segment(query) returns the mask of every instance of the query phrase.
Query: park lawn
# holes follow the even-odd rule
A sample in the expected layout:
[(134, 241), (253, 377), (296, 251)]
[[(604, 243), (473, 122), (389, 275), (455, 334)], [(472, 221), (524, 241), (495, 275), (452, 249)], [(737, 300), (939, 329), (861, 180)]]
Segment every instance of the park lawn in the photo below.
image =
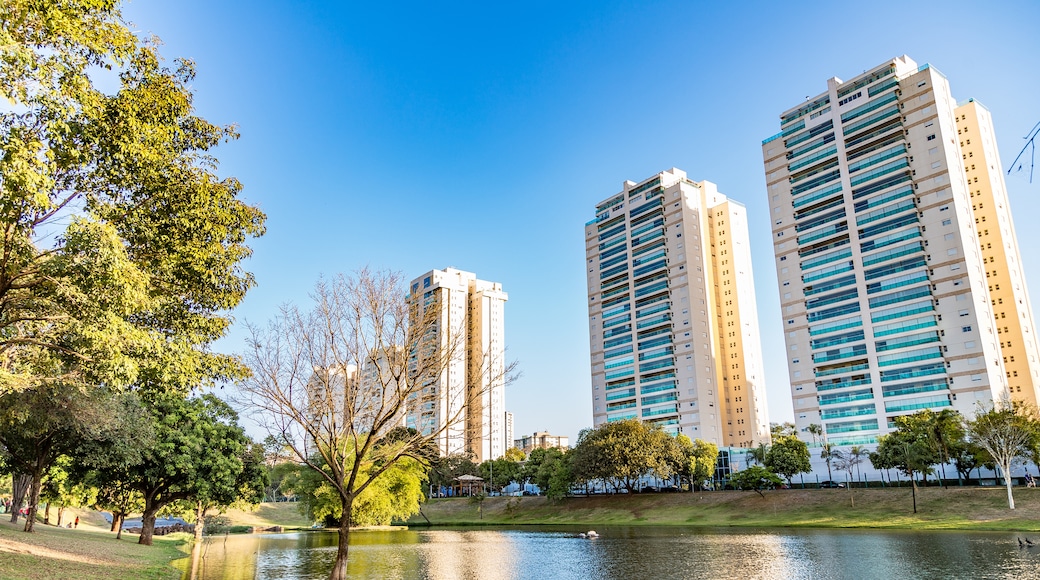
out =
[(245, 510), (234, 508), (229, 509), (223, 514), (230, 519), (232, 525), (259, 527), (281, 526), (285, 528), (300, 528), (309, 529), (313, 522), (299, 511), (300, 504), (296, 502), (267, 502), (259, 504), (254, 510)]
[(71, 578), (102, 578), (120, 580), (177, 580), (182, 574), (170, 565), (173, 560), (186, 557), (182, 547), (191, 539), (186, 533), (155, 537), (153, 546), (137, 545), (138, 535), (124, 533), (121, 540), (115, 540), (115, 534), (100, 526), (85, 524), (83, 516), (78, 529), (59, 528), (38, 522), (33, 534), (23, 532), (23, 521), (12, 525), (5, 514), (0, 521), (0, 580), (65, 580)]
[(436, 499), (422, 505), (422, 514), (414, 516), (405, 523), (412, 526), (431, 525), (672, 525), (718, 527), (888, 528), (893, 529), (935, 529), (1040, 531), (1040, 489), (1016, 488), (1016, 510), (1008, 510), (1005, 488), (948, 487), (918, 488), (917, 497), (918, 514), (913, 514), (911, 488), (864, 489), (788, 490), (767, 491), (762, 494), (733, 491), (576, 497), (552, 503), (543, 497), (490, 497), (479, 503), (466, 498)]

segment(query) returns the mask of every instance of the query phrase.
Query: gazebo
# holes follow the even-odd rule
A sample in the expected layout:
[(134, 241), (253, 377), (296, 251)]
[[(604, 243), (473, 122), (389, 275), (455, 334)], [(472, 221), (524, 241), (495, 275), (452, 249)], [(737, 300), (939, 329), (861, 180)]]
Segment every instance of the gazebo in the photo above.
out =
[(484, 480), (478, 476), (465, 474), (455, 478), (455, 495), (458, 496), (464, 495), (469, 496), (480, 493), (483, 489)]

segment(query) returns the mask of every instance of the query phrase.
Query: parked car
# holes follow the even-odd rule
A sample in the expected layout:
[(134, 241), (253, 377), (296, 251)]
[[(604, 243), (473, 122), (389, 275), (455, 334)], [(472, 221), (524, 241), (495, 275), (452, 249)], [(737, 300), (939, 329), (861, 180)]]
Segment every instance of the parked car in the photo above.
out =
[(846, 486), (844, 483), (828, 480), (820, 483), (819, 486), (821, 488), (845, 488)]

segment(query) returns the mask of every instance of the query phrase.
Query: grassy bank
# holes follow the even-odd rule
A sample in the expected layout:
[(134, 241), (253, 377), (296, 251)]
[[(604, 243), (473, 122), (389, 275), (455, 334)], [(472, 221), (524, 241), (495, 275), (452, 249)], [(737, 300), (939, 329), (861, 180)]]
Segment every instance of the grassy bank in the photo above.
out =
[(281, 526), (288, 529), (297, 528), (310, 528), (312, 523), (310, 519), (300, 513), (298, 503), (293, 502), (261, 503), (255, 510), (228, 509), (223, 515), (227, 516), (233, 525), (240, 526), (262, 527)]
[(0, 521), (0, 580), (65, 580), (71, 578), (107, 578), (121, 580), (177, 580), (182, 574), (170, 565), (171, 561), (185, 556), (181, 548), (190, 538), (186, 533), (154, 538), (154, 546), (142, 546), (137, 544), (138, 535), (123, 533), (123, 540), (115, 540), (115, 534), (107, 531), (107, 527), (92, 525), (83, 516), (77, 529), (60, 528), (37, 523), (35, 533), (27, 534), (22, 531), (23, 523), (11, 524), (5, 514)]
[(835, 490), (783, 490), (764, 492), (764, 498), (753, 492), (716, 492), (577, 497), (550, 504), (544, 497), (488, 497), (480, 505), (466, 498), (438, 499), (423, 505), (421, 514), (406, 522), (413, 526), (432, 525), (525, 525), (529, 524), (616, 525), (655, 525), (773, 527), (938, 529), (1040, 531), (1040, 489), (1015, 489), (1016, 511), (1007, 509), (1005, 488), (929, 488), (918, 488), (917, 498), (918, 514), (913, 513), (910, 488)]

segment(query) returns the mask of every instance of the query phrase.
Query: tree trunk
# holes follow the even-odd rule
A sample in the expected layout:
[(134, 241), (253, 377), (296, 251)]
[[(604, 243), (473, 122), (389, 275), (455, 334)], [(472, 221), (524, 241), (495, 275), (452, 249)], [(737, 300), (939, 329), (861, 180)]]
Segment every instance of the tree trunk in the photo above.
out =
[(117, 540), (121, 539), (121, 534), (123, 530), (123, 525), (125, 517), (125, 512), (120, 512), (117, 518), (114, 514), (114, 525), (117, 532), (116, 538)]
[(42, 473), (31, 475), (31, 482), (29, 492), (29, 502), (24, 531), (30, 533), (34, 532), (34, 527), (39, 499), (42, 487)]
[(121, 513), (114, 510), (112, 512), (112, 519), (110, 527), (110, 532), (116, 532), (119, 524), (120, 518)]
[(1010, 460), (1005, 464), (1001, 464), (1006, 485), (1009, 509), (1014, 511), (1015, 507), (1015, 504), (1012, 491), (1012, 482), (1010, 473), (1011, 463)]
[(208, 508), (204, 506), (203, 501), (198, 501), (196, 508), (196, 521), (194, 527), (194, 541), (196, 545), (200, 544), (202, 540), (204, 527), (204, 520), (206, 512)]
[(58, 507), (57, 514), (57, 519), (56, 526), (61, 527), (63, 519), (63, 515), (66, 508), (64, 505)]
[(50, 525), (50, 512), (51, 502), (47, 502), (45, 506), (44, 521), (42, 522), (46, 525)]
[(353, 497), (346, 498), (341, 497), (343, 507), (339, 530), (338, 531), (338, 544), (336, 558), (330, 576), (330, 580), (346, 580), (347, 576), (347, 568), (352, 505)]
[(160, 506), (148, 505), (152, 502), (147, 503), (142, 518), (142, 528), (138, 543), (142, 545), (152, 546), (156, 515)]
[(22, 474), (12, 475), (12, 486), (11, 523), (18, 523), (19, 512), (33, 478), (29, 475)]

